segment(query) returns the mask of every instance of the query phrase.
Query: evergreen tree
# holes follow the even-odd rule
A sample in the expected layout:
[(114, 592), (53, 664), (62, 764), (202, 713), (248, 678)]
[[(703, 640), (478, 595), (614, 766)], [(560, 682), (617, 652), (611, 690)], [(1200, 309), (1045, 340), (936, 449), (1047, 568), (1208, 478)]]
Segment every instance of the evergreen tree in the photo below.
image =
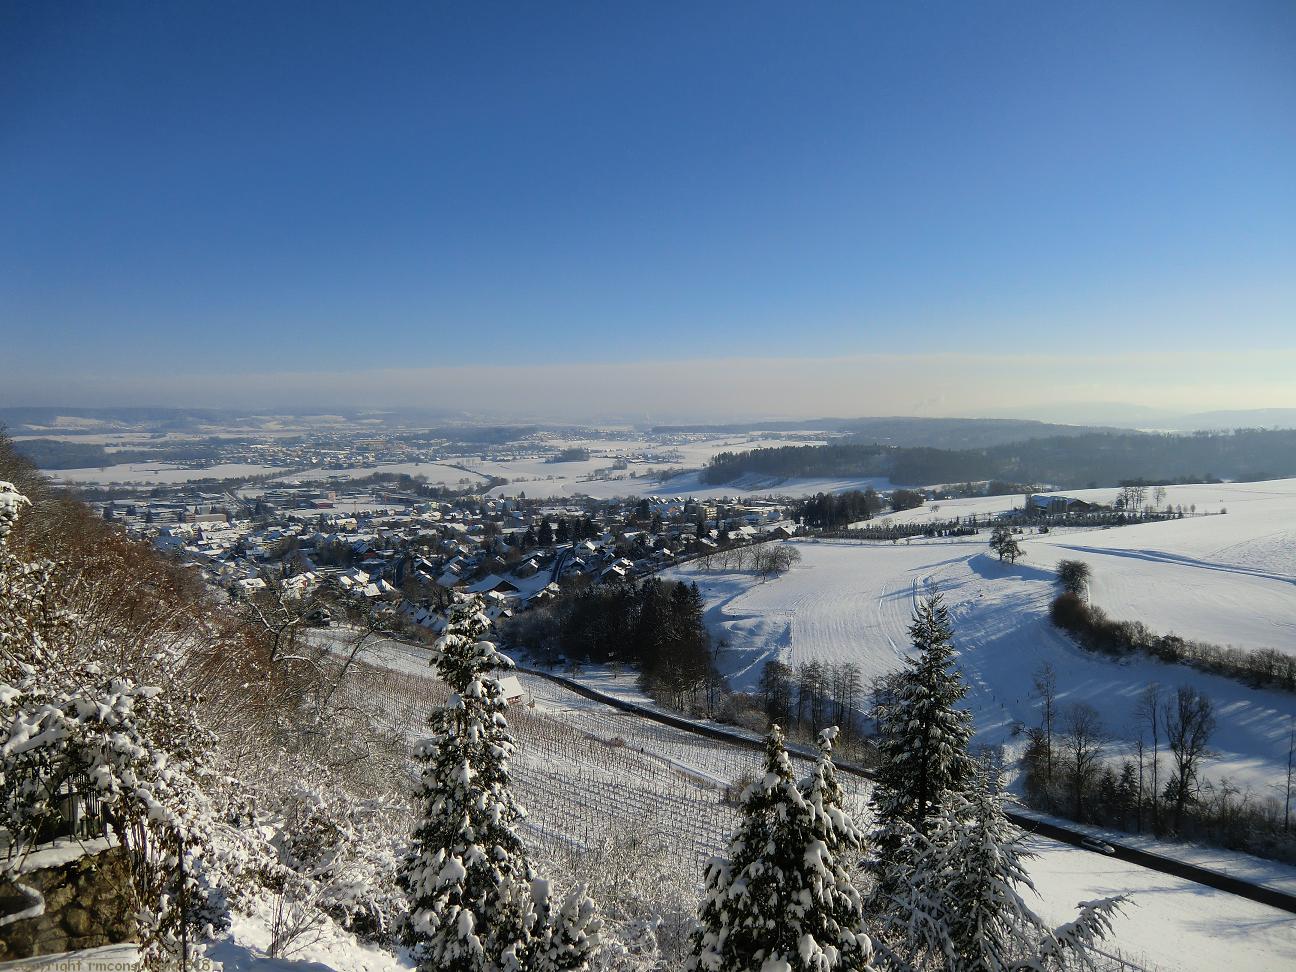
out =
[(412, 905), (405, 933), (425, 972), (526, 972), (538, 969), (583, 969), (598, 929), (589, 927), (587, 899), (578, 894), (550, 917), (547, 884), (537, 880), (515, 828), (525, 813), (510, 794), (508, 761), (516, 749), (504, 715), (507, 705), (495, 669), (510, 669), (513, 662), (482, 638), (490, 625), (475, 595), (451, 607), (446, 633), (438, 640), (432, 655), (439, 676), (454, 691), (446, 707), (431, 716), (433, 735), (415, 750), (423, 767), (415, 797), (423, 804), (423, 817), (414, 834), (414, 846), (403, 864), (400, 877)]
[(839, 732), (838, 727), (834, 726), (820, 730), (817, 739), (819, 757), (811, 774), (803, 788), (807, 799), (825, 819), (826, 834), (824, 838), (830, 852), (836, 857), (842, 857), (844, 853), (858, 854), (864, 842), (864, 835), (844, 806), (844, 793), (837, 780), (832, 755)]
[(1052, 932), (1027, 904), (1018, 889), (1037, 894), (1023, 862), (1032, 855), (1020, 849), (1024, 833), (1005, 818), (997, 780), (981, 774), (965, 793), (954, 794), (933, 822), (930, 838), (916, 837), (918, 847), (913, 866), (891, 883), (900, 889), (899, 906), (890, 913), (881, 947), (890, 962), (904, 968), (940, 967), (955, 972), (1005, 972), (1009, 970), (1088, 967), (1091, 962), (1090, 946), (1109, 929), (1110, 919), (1124, 899), (1117, 898), (1085, 904), (1077, 920)]
[(586, 968), (591, 953), (599, 938), (599, 923), (595, 915), (594, 903), (582, 893), (569, 894), (559, 905), (556, 911), (551, 910), (552, 890), (548, 882), (537, 878), (532, 883), (532, 897), (536, 905), (538, 915), (537, 926), (539, 930), (531, 949), (533, 959), (530, 969), (534, 972), (575, 972)]
[(1122, 765), (1121, 773), (1117, 785), (1117, 806), (1123, 826), (1137, 806), (1139, 799), (1139, 783), (1135, 766), (1131, 760), (1125, 760)]
[(883, 710), (877, 787), (873, 796), (883, 821), (903, 817), (920, 833), (926, 832), (928, 815), (937, 810), (948, 793), (961, 789), (971, 780), (975, 764), (967, 750), (972, 734), (970, 714), (955, 707), (967, 693), (956, 667), (950, 618), (939, 593), (921, 601), (908, 631), (918, 656), (906, 659), (905, 667), (894, 680), (893, 693)]
[(554, 530), (547, 519), (542, 522), (537, 538), (539, 545), (543, 547), (549, 547), (553, 545), (554, 541)]
[[(909, 854), (930, 831), (932, 819), (953, 794), (965, 788), (972, 780), (976, 766), (967, 749), (972, 733), (970, 714), (955, 707), (967, 692), (955, 667), (951, 621), (939, 593), (921, 601), (908, 631), (918, 656), (906, 659), (904, 668), (891, 680), (891, 692), (880, 710), (879, 764), (873, 798), (879, 827), (874, 839), (881, 861), (902, 865), (910, 861)], [(896, 872), (882, 868), (873, 894), (872, 909), (888, 910), (899, 890), (890, 879)]]
[(730, 842), (728, 858), (714, 860), (708, 872), (699, 928), (694, 937), (694, 952), (684, 967), (695, 972), (860, 972), (867, 969), (873, 946), (862, 928), (861, 902), (829, 846), (846, 844), (852, 829), (839, 811), (834, 813), (833, 781), (827, 752), (803, 790), (794, 780), (781, 729), (775, 724), (767, 736), (765, 774), (743, 792), (739, 827)]

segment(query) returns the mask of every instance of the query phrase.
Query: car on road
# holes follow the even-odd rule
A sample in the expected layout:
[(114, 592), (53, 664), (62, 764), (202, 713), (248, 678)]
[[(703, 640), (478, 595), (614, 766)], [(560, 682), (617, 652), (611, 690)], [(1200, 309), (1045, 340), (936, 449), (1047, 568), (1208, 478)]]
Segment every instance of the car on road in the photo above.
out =
[(1115, 853), (1115, 849), (1110, 845), (1096, 838), (1086, 837), (1081, 840), (1081, 846), (1087, 849), (1104, 854), (1110, 855)]

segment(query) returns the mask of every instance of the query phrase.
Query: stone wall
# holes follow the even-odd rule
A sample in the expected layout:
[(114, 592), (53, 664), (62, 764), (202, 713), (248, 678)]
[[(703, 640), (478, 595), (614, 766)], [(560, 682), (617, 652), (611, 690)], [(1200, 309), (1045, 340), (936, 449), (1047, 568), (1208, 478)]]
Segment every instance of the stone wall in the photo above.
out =
[[(123, 943), (136, 940), (137, 934), (132, 905), (133, 892), (128, 860), (120, 847), (109, 847), (96, 853), (85, 854), (52, 866), (27, 869), (19, 876), (23, 884), (40, 892), (45, 900), (44, 914), (0, 927), (0, 962), (33, 956)], [(12, 914), (30, 905), (30, 899), (6, 881), (0, 887), (0, 915)]]

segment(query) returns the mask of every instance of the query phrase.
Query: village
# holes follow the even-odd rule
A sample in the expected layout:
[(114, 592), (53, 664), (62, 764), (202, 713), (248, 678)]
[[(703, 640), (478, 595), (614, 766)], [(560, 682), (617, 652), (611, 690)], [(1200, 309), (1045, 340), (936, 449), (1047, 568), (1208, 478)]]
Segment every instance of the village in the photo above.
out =
[[(103, 516), (197, 571), (207, 587), (235, 600), (271, 588), (295, 599), (318, 593), (367, 600), (389, 627), (411, 633), (440, 631), (454, 594), (480, 594), (495, 621), (590, 584), (633, 580), (733, 544), (792, 537), (802, 529), (789, 516), (789, 503), (769, 499), (718, 501), (672, 498), (544, 500), (432, 490), (411, 482), (390, 486), (326, 481), (311, 484), (288, 481), (257, 490), (254, 498), (188, 486), (150, 491), (161, 495), (112, 499), (92, 504)], [(313, 619), (322, 626), (330, 623), (329, 611), (321, 609)]]

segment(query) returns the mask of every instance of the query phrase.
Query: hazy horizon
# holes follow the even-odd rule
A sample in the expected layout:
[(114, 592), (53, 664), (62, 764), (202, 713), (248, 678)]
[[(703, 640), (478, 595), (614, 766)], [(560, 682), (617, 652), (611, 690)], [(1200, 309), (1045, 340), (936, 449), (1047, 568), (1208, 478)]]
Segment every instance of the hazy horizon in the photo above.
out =
[(433, 409), (508, 417), (576, 421), (612, 416), (675, 422), (737, 421), (861, 416), (1008, 417), (1085, 424), (1122, 424), (1195, 413), (1296, 407), (1290, 376), (1296, 373), (1296, 352), (1280, 351), (1253, 355), (1238, 352), (1107, 357), (1019, 355), (879, 355), (826, 359), (739, 359), (528, 366), (497, 365), (229, 375), (82, 376), (68, 386), (33, 376), (7, 381), (0, 405), (19, 407), (164, 407), (270, 409), (297, 415), (308, 406)]
[(8, 93), (0, 157), (0, 404), (156, 405), (278, 408), (311, 401), (576, 417), (601, 413), (720, 421), (751, 416), (1064, 414), (1101, 421), (1106, 402), (1162, 414), (1296, 405), (1296, 6), (1256, 1), (1242, 4), (926, 5), (627, 7), (290, 4), (146, 6), (10, 3), (0, 10), (0, 82)]

